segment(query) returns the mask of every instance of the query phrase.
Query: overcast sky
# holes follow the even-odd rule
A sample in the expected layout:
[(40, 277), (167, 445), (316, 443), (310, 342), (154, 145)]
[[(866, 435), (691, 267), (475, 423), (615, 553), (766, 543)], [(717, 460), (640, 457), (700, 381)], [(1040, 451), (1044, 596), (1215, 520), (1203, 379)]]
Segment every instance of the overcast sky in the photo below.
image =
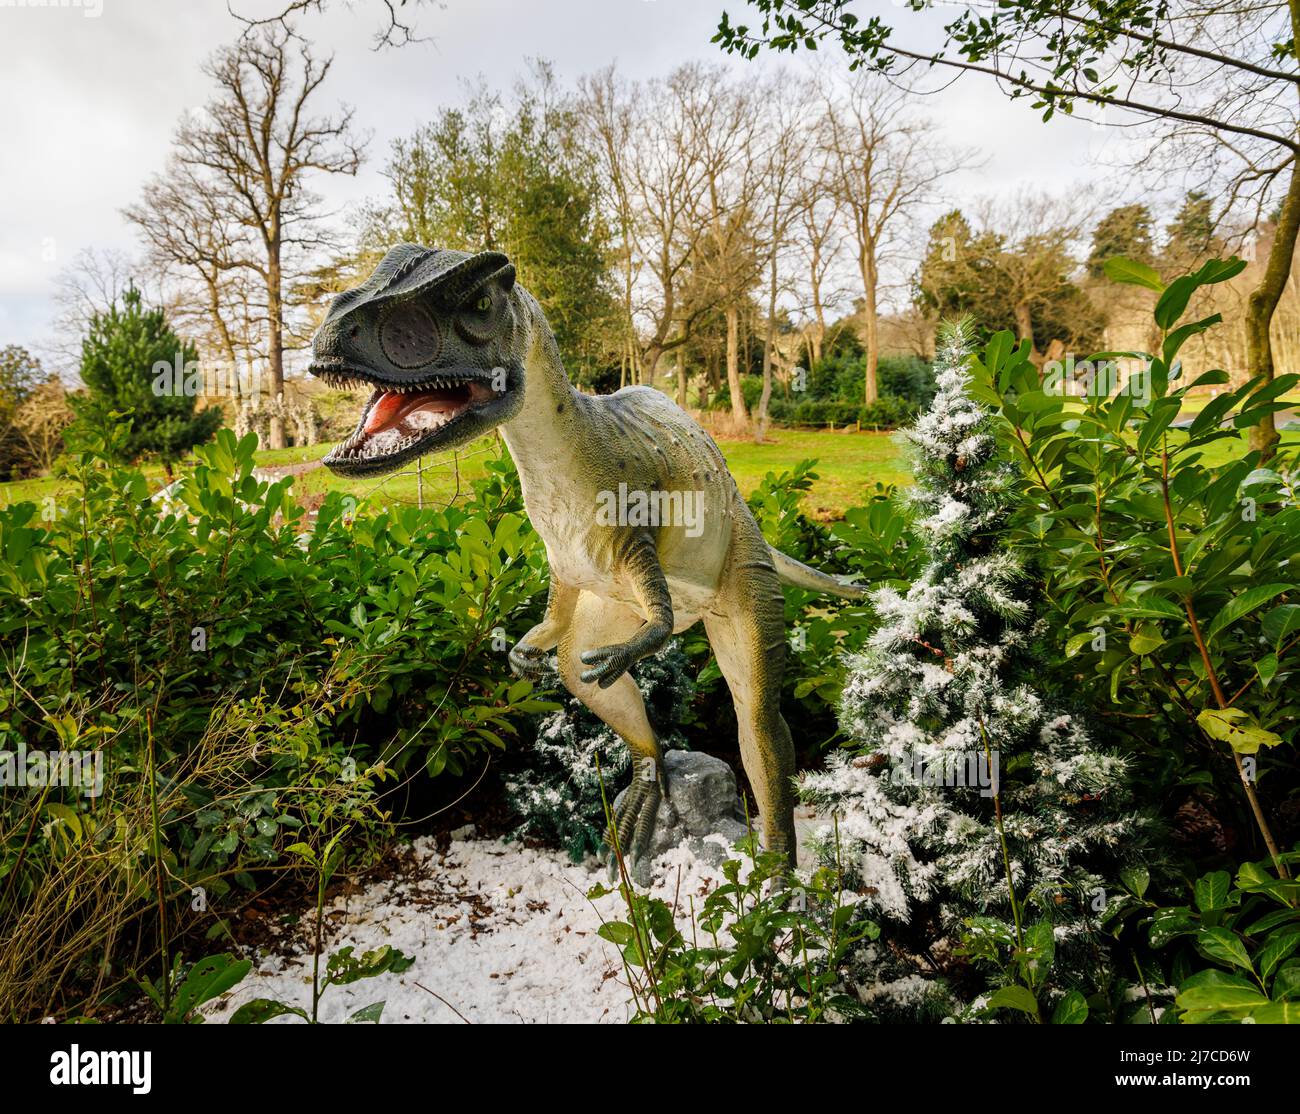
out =
[[(200, 63), (215, 47), (234, 38), (240, 27), (220, 0), (82, 0), (86, 7), (26, 8), (12, 5), (45, 0), (0, 0), (0, 343), (43, 348), (51, 333), (53, 278), (84, 248), (138, 251), (138, 243), (119, 211), (137, 198), (143, 182), (163, 166), (174, 126), (184, 109), (201, 105), (211, 93)], [(532, 58), (548, 58), (565, 81), (615, 61), (628, 77), (650, 77), (693, 58), (734, 67), (802, 65), (772, 58), (749, 64), (725, 56), (709, 42), (724, 7), (739, 15), (741, 0), (446, 0), (445, 7), (422, 9), (418, 26), (434, 41), (376, 52), (370, 46), (383, 17), (379, 0), (332, 1), (325, 15), (303, 15), (298, 29), (336, 62), (316, 111), (342, 101), (355, 106), (357, 127), (373, 132), (367, 163), (357, 178), (317, 178), (314, 187), (345, 215), (350, 203), (383, 194), (380, 172), (391, 139), (411, 133), (441, 105), (460, 100), (463, 80), (481, 75), (492, 86), (508, 86)], [(979, 148), (988, 159), (982, 169), (961, 175), (952, 183), (952, 204), (1028, 186), (1061, 192), (1093, 181), (1098, 130), (1076, 120), (1042, 124), (1026, 102), (1010, 102), (990, 83), (972, 75), (927, 101), (931, 113), (952, 143)], [(943, 14), (920, 16), (888, 1), (859, 4), (859, 11), (881, 10), (906, 30), (910, 43), (932, 41)], [(230, 0), (238, 11), (254, 15), (276, 5), (257, 0)], [(834, 48), (818, 52), (824, 63), (844, 64)]]

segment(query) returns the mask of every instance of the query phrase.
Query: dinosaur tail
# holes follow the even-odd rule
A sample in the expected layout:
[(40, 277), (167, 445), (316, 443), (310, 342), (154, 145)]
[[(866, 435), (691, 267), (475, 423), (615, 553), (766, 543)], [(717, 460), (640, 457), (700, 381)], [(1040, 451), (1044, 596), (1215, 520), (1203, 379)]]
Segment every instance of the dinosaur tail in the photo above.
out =
[(768, 546), (778, 575), (782, 582), (820, 593), (825, 593), (852, 600), (865, 599), (869, 590), (863, 586), (849, 583), (837, 577), (818, 571), (770, 546)]

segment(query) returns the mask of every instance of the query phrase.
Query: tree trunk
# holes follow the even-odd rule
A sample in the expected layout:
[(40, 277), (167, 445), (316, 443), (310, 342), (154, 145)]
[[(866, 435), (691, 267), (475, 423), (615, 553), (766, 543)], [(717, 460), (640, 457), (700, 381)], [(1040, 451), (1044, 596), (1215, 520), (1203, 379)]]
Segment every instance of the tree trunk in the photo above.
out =
[(865, 244), (859, 254), (860, 271), (863, 284), (863, 318), (862, 339), (865, 352), (864, 367), (864, 402), (869, 405), (879, 398), (877, 375), (879, 358), (879, 326), (877, 296), (877, 276), (873, 248)]
[[(284, 392), (282, 277), (281, 269), (280, 246), (277, 238), (268, 243), (267, 290), (268, 318), (268, 334), (269, 393), (273, 399), (282, 399)], [(269, 427), (269, 449), (282, 449), (286, 447), (286, 433), (283, 418), (273, 414)]]
[(215, 280), (207, 280), (209, 300), (208, 309), (212, 321), (216, 328), (228, 365), (226, 382), (218, 387), (219, 393), (224, 394), (230, 389), (230, 384), (233, 380), (233, 397), (237, 406), (242, 402), (243, 396), (242, 385), (240, 380), (235, 346), (222, 312), (220, 290)]
[(809, 341), (811, 366), (807, 370), (811, 373), (822, 358), (822, 349), (826, 333), (825, 316), (821, 290), (821, 279), (819, 273), (821, 257), (820, 247), (814, 244), (813, 255), (810, 267), (810, 286), (816, 325), (810, 330), (811, 334)]
[[(1274, 378), (1274, 363), (1270, 330), (1273, 317), (1290, 275), (1300, 222), (1300, 165), (1293, 164), (1288, 190), (1284, 199), (1261, 281), (1248, 298), (1246, 323), (1248, 372), (1251, 377), (1262, 376), (1266, 383)], [(1274, 455), (1279, 440), (1273, 415), (1269, 414), (1249, 431), (1250, 449), (1260, 451), (1262, 463)]]
[(1027, 302), (1019, 302), (1015, 307), (1014, 313), (1018, 337), (1021, 341), (1028, 340), (1030, 345), (1030, 360), (1037, 367), (1041, 367), (1043, 359), (1035, 344), (1030, 307)]
[(687, 390), (686, 367), (683, 353), (684, 345), (679, 345), (675, 352), (675, 365), (677, 404), (684, 410), (687, 405)]
[(869, 405), (878, 399), (879, 325), (875, 289), (873, 285), (865, 291), (863, 315), (863, 342), (865, 351), (864, 370), (864, 402)]
[(657, 367), (665, 351), (660, 342), (652, 342), (643, 350), (637, 351), (634, 355), (633, 367), (634, 373), (633, 382), (643, 385), (653, 386), (657, 371)]
[(768, 410), (772, 389), (772, 350), (775, 332), (775, 315), (777, 296), (777, 278), (776, 257), (774, 252), (770, 265), (769, 284), (769, 293), (762, 365), (762, 391), (758, 406), (758, 410), (754, 425), (754, 440), (761, 443), (764, 439), (768, 422)]
[(743, 428), (749, 425), (749, 414), (744, 400), (739, 367), (739, 307), (730, 304), (725, 311), (726, 325), (726, 355), (727, 375), (733, 418)]

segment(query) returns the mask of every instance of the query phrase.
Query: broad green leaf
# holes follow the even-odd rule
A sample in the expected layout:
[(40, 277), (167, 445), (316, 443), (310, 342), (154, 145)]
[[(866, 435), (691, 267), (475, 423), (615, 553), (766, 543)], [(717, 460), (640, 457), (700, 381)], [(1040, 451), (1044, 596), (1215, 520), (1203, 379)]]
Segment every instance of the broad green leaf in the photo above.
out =
[(1261, 746), (1270, 747), (1279, 745), (1282, 741), (1280, 736), (1263, 728), (1244, 710), (1237, 708), (1207, 709), (1198, 714), (1197, 722), (1210, 738), (1228, 743), (1239, 754), (1256, 754)]
[(1135, 866), (1121, 869), (1120, 874), (1121, 880), (1128, 889), (1139, 898), (1143, 897), (1149, 885), (1150, 877), (1148, 869), (1144, 866)]
[(1258, 955), (1257, 962), (1260, 975), (1266, 979), (1272, 976), (1282, 962), (1300, 947), (1300, 930), (1278, 933), (1270, 938)]
[(988, 1006), (995, 1008), (1011, 1008), (1036, 1017), (1040, 1014), (1037, 1000), (1031, 991), (1022, 986), (1014, 985), (1001, 988), (988, 998)]
[(1158, 627), (1144, 624), (1139, 626), (1130, 638), (1129, 646), (1132, 653), (1138, 656), (1144, 656), (1150, 654), (1164, 644), (1165, 640)]
[(1300, 634), (1300, 604), (1281, 604), (1268, 612), (1261, 620), (1261, 631), (1275, 650), (1280, 650), (1283, 644)]
[(1295, 590), (1296, 585), (1289, 583), (1272, 583), (1251, 588), (1237, 596), (1232, 600), (1216, 615), (1207, 628), (1205, 638), (1209, 641), (1229, 626), (1272, 599), (1290, 590)]
[(1158, 273), (1148, 265), (1122, 256), (1116, 256), (1104, 261), (1103, 268), (1106, 277), (1114, 282), (1142, 286), (1157, 292), (1162, 292), (1165, 288)]
[(1271, 1003), (1257, 990), (1247, 987), (1226, 985), (1193, 987), (1183, 990), (1177, 995), (1176, 1002), (1180, 1009), (1205, 1015), (1216, 1012), (1247, 1013)]
[(1089, 1011), (1086, 999), (1078, 990), (1070, 990), (1061, 1000), (1053, 1011), (1052, 1024), (1081, 1024), (1086, 1021)]
[(1201, 951), (1210, 958), (1229, 965), (1240, 967), (1248, 971), (1255, 970), (1244, 943), (1237, 934), (1228, 929), (1220, 927), (1203, 928), (1197, 935), (1196, 942)]
[(382, 1000), (360, 1008), (347, 1017), (347, 1023), (351, 1024), (358, 1023), (379, 1023), (386, 1003)]
[(1194, 895), (1197, 907), (1202, 913), (1211, 912), (1228, 907), (1228, 901), (1231, 888), (1231, 877), (1227, 871), (1215, 871), (1202, 876), (1194, 884)]
[(306, 1018), (306, 1014), (300, 1009), (272, 999), (254, 999), (238, 1008), (229, 1019), (229, 1024), (261, 1024), (275, 1017), (291, 1013)]
[(634, 940), (635, 933), (633, 927), (625, 922), (607, 922), (598, 929), (597, 934), (602, 938), (623, 948)]
[(1162, 330), (1169, 330), (1183, 314), (1192, 295), (1199, 285), (1195, 275), (1186, 275), (1175, 279), (1166, 287), (1157, 302), (1154, 312), (1155, 321)]
[(1249, 1015), (1257, 1024), (1300, 1024), (1300, 1002), (1287, 1001), (1283, 1002), (1273, 1002), (1259, 1007), (1251, 1011)]

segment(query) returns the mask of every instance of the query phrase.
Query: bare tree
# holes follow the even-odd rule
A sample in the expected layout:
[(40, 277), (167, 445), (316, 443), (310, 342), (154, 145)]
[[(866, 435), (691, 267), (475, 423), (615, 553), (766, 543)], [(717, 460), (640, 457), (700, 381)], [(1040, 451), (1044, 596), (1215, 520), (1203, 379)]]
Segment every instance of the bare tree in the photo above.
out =
[(13, 418), (13, 426), (33, 464), (43, 473), (48, 473), (53, 466), (55, 459), (63, 449), (63, 431), (75, 416), (68, 404), (66, 391), (61, 381), (54, 376), (37, 386), (18, 408)]
[(701, 127), (709, 112), (709, 100), (724, 84), (719, 71), (697, 66), (681, 66), (665, 79), (637, 84), (621, 80), (612, 66), (580, 81), (581, 114), (607, 186), (611, 223), (616, 232), (618, 265), (626, 331), (626, 366), (631, 378), (652, 386), (662, 356), (688, 342), (694, 322), (708, 307), (699, 303), (683, 306), (683, 288), (693, 259), (708, 230), (700, 215), (700, 198), (706, 178)]
[[(759, 27), (733, 23), (725, 13), (716, 39), (727, 50), (752, 58), (764, 46), (785, 50), (816, 46), (817, 40), (837, 40), (858, 67), (896, 76), (910, 68), (977, 73), (993, 78), (1008, 96), (1028, 98), (1047, 120), (1091, 105), (1106, 126), (1127, 127), (1139, 122), (1155, 142), (1140, 164), (1165, 173), (1189, 174), (1223, 198), (1227, 212), (1244, 203), (1258, 214), (1277, 204), (1277, 222), (1246, 310), (1249, 373), (1268, 381), (1274, 376), (1273, 320), (1291, 277), (1300, 220), (1300, 2), (1276, 0), (1211, 5), (1163, 0), (1135, 0), (1121, 4), (1092, 0), (1004, 0), (997, 4), (957, 4), (939, 46), (902, 43), (883, 17), (859, 18), (848, 0), (811, 0), (789, 5), (780, 0), (748, 0), (762, 15)], [(1267, 458), (1276, 450), (1277, 435), (1272, 415), (1250, 429), (1250, 444)]]
[(985, 261), (992, 284), (1008, 300), (1013, 309), (1017, 338), (1030, 341), (1031, 359), (1040, 366), (1044, 358), (1037, 345), (1033, 323), (1033, 308), (1066, 288), (1096, 211), (1087, 198), (1077, 195), (1061, 196), (1023, 192), (1006, 201), (981, 200), (975, 212), (986, 238), (997, 237), (998, 249)]
[[(80, 250), (71, 263), (55, 276), (53, 300), (55, 304), (54, 335), (42, 348), (52, 364), (63, 366), (70, 377), (80, 365), (82, 341), (94, 316), (108, 311), (132, 284), (141, 287), (141, 279), (152, 279), (152, 275), (139, 261), (117, 249), (98, 250), (87, 248)], [(141, 289), (148, 301), (161, 301), (154, 283)]]
[(741, 317), (762, 275), (763, 262), (760, 196), (763, 184), (764, 138), (763, 91), (755, 81), (729, 82), (720, 70), (695, 69), (701, 80), (698, 96), (692, 99), (692, 132), (704, 176), (697, 209), (697, 222), (706, 230), (697, 266), (713, 293), (713, 302), (723, 311), (726, 327), (726, 371), (733, 421), (742, 429), (749, 426), (750, 418), (743, 394), (740, 369), (741, 346), (740, 335)]
[[(374, 7), (383, 11), (383, 22), (373, 35), (373, 49), (378, 50), (389, 47), (397, 47), (430, 41), (416, 32), (414, 13), (424, 5), (444, 7), (440, 0), (374, 0)], [(227, 7), (231, 14), (245, 26), (245, 34), (254, 34), (265, 28), (274, 27), (293, 33), (292, 20), (308, 12), (324, 13), (329, 7), (328, 0), (286, 0), (278, 12), (265, 17), (251, 17), (243, 15), (237, 10), (235, 0), (227, 0)], [(344, 0), (347, 6), (352, 7), (351, 0)]]
[(124, 210), (124, 216), (137, 227), (147, 246), (148, 258), (170, 281), (174, 304), (173, 319), (180, 325), (197, 325), (206, 337), (205, 349), (219, 351), (233, 373), (231, 378), (238, 394), (240, 382), (235, 370), (264, 333), (267, 319), (264, 303), (251, 312), (257, 296), (251, 287), (258, 274), (257, 246), (219, 192), (212, 190), (193, 168), (172, 155), (166, 172), (152, 179), (144, 188), (142, 200)]
[(858, 72), (842, 85), (835, 85), (826, 74), (822, 80), (823, 113), (819, 124), (819, 140), (830, 161), (831, 185), (850, 223), (863, 295), (862, 329), (865, 352), (864, 402), (878, 399), (877, 372), (879, 357), (879, 298), (883, 271), (910, 229), (914, 217), (934, 201), (937, 185), (970, 160), (970, 155), (941, 147), (930, 124), (912, 111), (909, 91), (873, 75)]
[[(812, 142), (806, 123), (813, 101), (811, 89), (782, 82), (779, 91), (774, 85), (760, 91), (760, 98), (768, 107), (761, 120), (766, 148), (761, 158), (760, 193), (766, 239), (767, 297), (762, 370), (762, 390), (754, 420), (754, 436), (759, 442), (765, 437), (771, 393), (778, 296), (780, 292), (779, 265), (792, 245), (796, 224), (809, 210), (805, 167)], [(814, 303), (820, 309), (820, 290), (814, 293)]]
[[(286, 337), (286, 288), (304, 271), (311, 254), (330, 243), (321, 226), (320, 199), (306, 187), (312, 173), (355, 174), (362, 160), (365, 140), (352, 132), (352, 110), (344, 106), (336, 116), (312, 117), (309, 107), (328, 75), (333, 60), (317, 61), (306, 43), (291, 44), (292, 32), (280, 24), (261, 26), (220, 51), (204, 66), (218, 90), (204, 110), (184, 120), (176, 135), (176, 158), (194, 178), (195, 186), (209, 192), (214, 206), (238, 225), (258, 249), (256, 257), (244, 257), (238, 265), (256, 273), (264, 292), (269, 390), (274, 396), (283, 392)], [(285, 432), (281, 419), (271, 421), (270, 448), (285, 447)]]
[(805, 276), (809, 310), (813, 319), (806, 332), (810, 366), (821, 361), (828, 335), (827, 312), (840, 302), (842, 293), (833, 286), (845, 243), (843, 218), (835, 191), (828, 187), (829, 176), (825, 160), (813, 157), (805, 165), (805, 175), (795, 231), (796, 249), (801, 259)]

